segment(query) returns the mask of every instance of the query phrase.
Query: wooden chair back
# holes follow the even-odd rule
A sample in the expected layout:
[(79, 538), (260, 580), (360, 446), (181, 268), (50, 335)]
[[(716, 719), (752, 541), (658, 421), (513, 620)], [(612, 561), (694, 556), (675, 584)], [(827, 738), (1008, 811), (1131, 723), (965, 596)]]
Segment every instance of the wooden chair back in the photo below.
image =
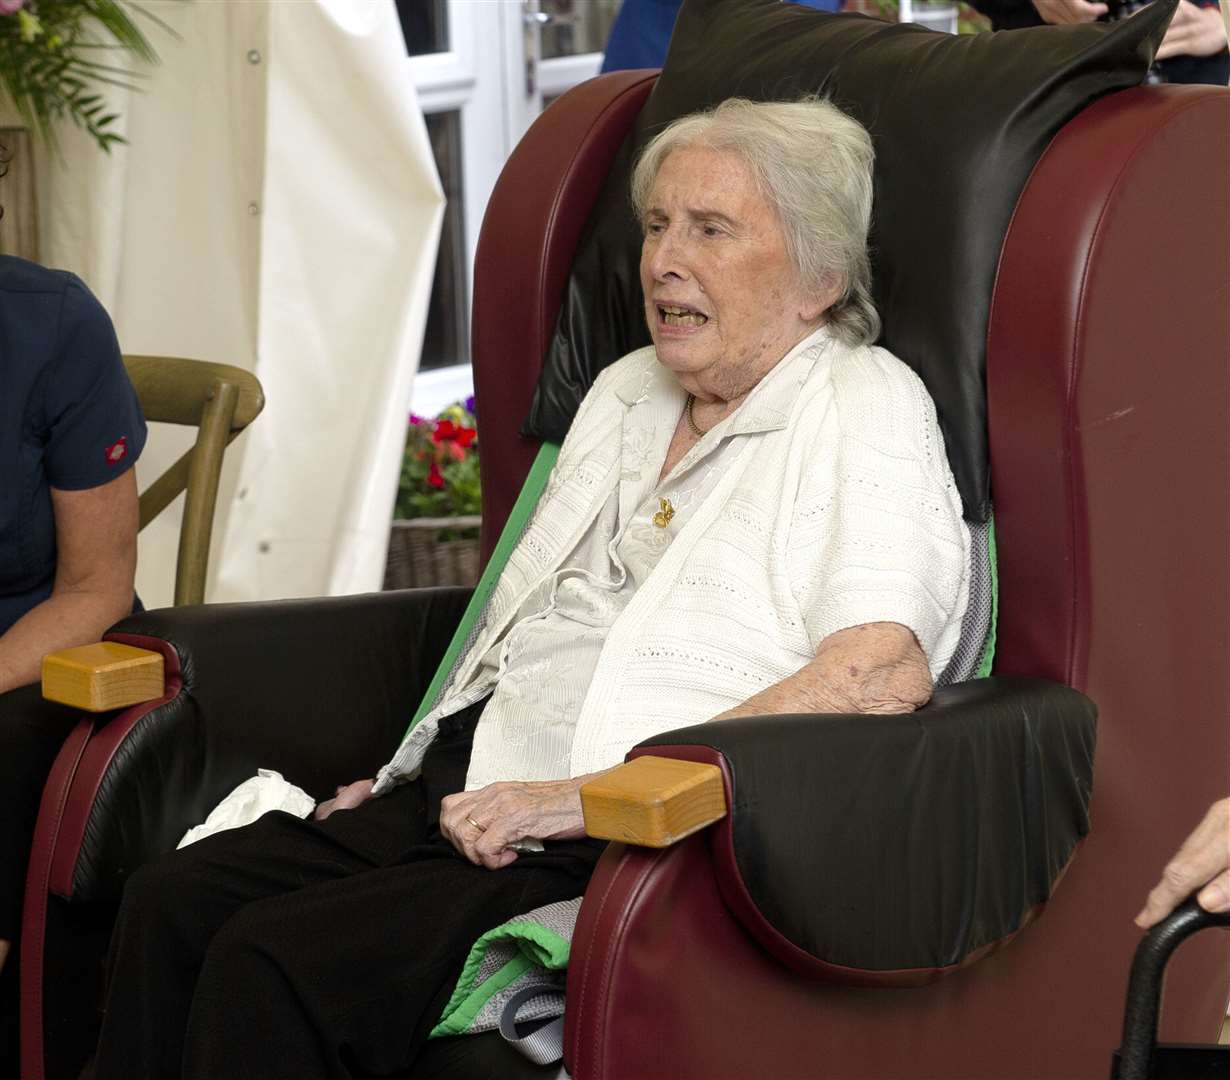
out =
[(262, 410), (265, 398), (259, 380), (251, 373), (235, 366), (180, 358), (126, 354), (124, 362), (148, 421), (197, 427), (196, 443), (140, 494), (140, 528), (144, 528), (182, 492), (187, 492), (180, 532), (174, 596), (174, 605), (202, 604), (218, 489), (225, 448)]

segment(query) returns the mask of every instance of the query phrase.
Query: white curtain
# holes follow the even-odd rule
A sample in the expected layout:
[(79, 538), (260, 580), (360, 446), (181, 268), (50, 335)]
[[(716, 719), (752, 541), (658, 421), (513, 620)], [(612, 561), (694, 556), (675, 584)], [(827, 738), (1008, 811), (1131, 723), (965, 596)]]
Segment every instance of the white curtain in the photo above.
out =
[[(380, 585), (412, 382), (417, 367), (444, 200), (407, 65), (393, 0), (203, 0), (144, 4), (173, 27), (179, 39), (146, 26), (163, 62), (152, 70), (144, 93), (111, 95), (129, 144), (104, 155), (84, 134), (63, 126), (59, 154), (44, 153), (39, 166), (42, 262), (79, 272), (112, 313), (124, 351), (224, 361), (256, 372), (266, 391), (266, 410), (229, 450), (213, 537), (207, 601), (364, 592)], [(170, 604), (179, 524), (178, 504), (141, 533), (137, 587), (148, 607)], [(143, 487), (189, 444), (188, 432), (155, 428), (137, 471)]]

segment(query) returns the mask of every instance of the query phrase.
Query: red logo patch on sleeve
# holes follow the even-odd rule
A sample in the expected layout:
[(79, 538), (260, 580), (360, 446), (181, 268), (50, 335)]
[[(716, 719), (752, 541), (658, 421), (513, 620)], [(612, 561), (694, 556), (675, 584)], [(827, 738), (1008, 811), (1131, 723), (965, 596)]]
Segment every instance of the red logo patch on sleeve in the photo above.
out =
[(126, 457), (128, 450), (126, 436), (123, 436), (114, 443), (106, 448), (105, 455), (107, 460), (110, 465), (116, 465)]

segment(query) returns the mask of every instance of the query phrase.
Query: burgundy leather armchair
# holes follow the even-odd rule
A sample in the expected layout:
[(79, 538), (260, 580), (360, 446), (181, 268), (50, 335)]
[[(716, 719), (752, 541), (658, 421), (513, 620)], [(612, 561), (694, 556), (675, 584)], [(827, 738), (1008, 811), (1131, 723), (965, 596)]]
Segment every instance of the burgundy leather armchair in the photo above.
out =
[[(1105, 1075), (1136, 931), (1130, 916), (1169, 849), (1226, 784), (1230, 706), (1224, 658), (1230, 603), (1224, 524), (1230, 518), (1229, 307), (1213, 299), (1229, 278), (1226, 209), (1185, 194), (1177, 177), (1223, 177), (1230, 148), (1230, 91), (1154, 87), (1112, 94), (1065, 126), (1032, 172), (1002, 247), (989, 327), (987, 388), (999, 558), (1000, 612), (995, 680), (946, 691), (941, 709), (976, 709), (981, 693), (994, 697), (982, 728), (1014, 732), (1031, 783), (987, 780), (982, 797), (1040, 809), (1019, 819), (1031, 852), (1052, 852), (1003, 895), (998, 929), (982, 936), (961, 925), (934, 936), (957, 946), (903, 972), (876, 966), (799, 954), (798, 935), (818, 925), (800, 897), (804, 931), (750, 890), (765, 883), (746, 856), (747, 793), (770, 762), (742, 730), (674, 733), (646, 750), (716, 762), (726, 770), (730, 814), (718, 825), (661, 851), (611, 845), (585, 895), (569, 976), (565, 1061), (576, 1080), (664, 1077), (1080, 1077)], [(439, 591), (157, 611), (126, 620), (109, 636), (162, 651), (168, 671), (163, 699), (80, 724), (60, 755), (43, 801), (29, 879), (22, 947), (23, 1077), (74, 1076), (91, 1042), (99, 950), (123, 879), (143, 859), (166, 848), (256, 766), (276, 767), (315, 794), (368, 772), (388, 756), (433, 671), (466, 593)], [(577, 240), (618, 147), (653, 85), (653, 72), (606, 75), (553, 104), (514, 153), (493, 196), (480, 240), (473, 323), (476, 390), (483, 412), (484, 530), (489, 551), (537, 448), (520, 435)], [(1177, 961), (1170, 978), (1166, 1037), (1209, 1040), (1230, 989), (1226, 941)], [(543, 1076), (482, 1035), (433, 1045), (415, 1076)], [(1071, 848), (1086, 826), (1080, 778), (1093, 748), (1089, 723), (1068, 687), (1088, 694), (1100, 709), (1093, 829), (1074, 859)], [(890, 773), (871, 773), (865, 795), (883, 791), (889, 830), (929, 814)], [(882, 847), (864, 845), (865, 866), (828, 865), (828, 878), (889, 876)], [(960, 857), (941, 866), (976, 886), (969, 911), (985, 912), (985, 880)], [(850, 740), (893, 741), (893, 722), (876, 734), (836, 723)], [(974, 851), (982, 818), (953, 809), (944, 822), (963, 821)], [(1024, 729), (1012, 694), (1040, 692)], [(1048, 725), (1047, 693), (1064, 700), (1069, 720)], [(815, 736), (814, 727), (789, 716), (775, 721)], [(994, 762), (984, 745), (968, 761)]]
[[(1212, 299), (1230, 278), (1230, 205), (1174, 198), (1183, 178), (1223, 175), (1230, 158), (1230, 92), (1214, 88), (1165, 87), (1122, 91), (1093, 104), (1065, 126), (1033, 169), (1003, 240), (987, 335), (987, 394), (999, 572), (997, 677), (1039, 677), (1086, 692), (1099, 706), (1099, 729), (1092, 829), (1043, 915), (1006, 949), (922, 988), (895, 990), (801, 981), (785, 971), (723, 883), (734, 825), (723, 823), (664, 852), (625, 848), (608, 854), (586, 893), (570, 973), (566, 1057), (576, 1077), (786, 1076), (1032, 1078), (1101, 1076), (1117, 1040), (1127, 968), (1138, 933), (1130, 920), (1172, 848), (1230, 782), (1230, 688), (1224, 654), (1230, 607), (1224, 524), (1230, 517), (1230, 370), (1225, 363), (1230, 307)], [(519, 371), (515, 383), (480, 362), (522, 339), (532, 355), (547, 349), (573, 237), (582, 229), (543, 173), (551, 168), (546, 131), (532, 131), (496, 190), (487, 225), (523, 214), (516, 231), (484, 230), (484, 269), (516, 258), (525, 238), (559, 230), (564, 255), (529, 244), (522, 271), (479, 276), (474, 299), (478, 394), (501, 392), (512, 424), (530, 400), (536, 375)], [(1172, 963), (1162, 1037), (1177, 1042), (1215, 1040), (1230, 992), (1230, 942), (1215, 939)], [(593, 94), (592, 123), (567, 166), (577, 185), (598, 186), (608, 158), (598, 158), (601, 126), (627, 125), (648, 86), (631, 73), (579, 89), (573, 109)], [(492, 467), (523, 473), (532, 448), (499, 456)], [(542, 279), (544, 301), (525, 303), (513, 282)], [(707, 745), (645, 750), (711, 760)], [(513, 313), (513, 328), (482, 317), (487, 307)]]

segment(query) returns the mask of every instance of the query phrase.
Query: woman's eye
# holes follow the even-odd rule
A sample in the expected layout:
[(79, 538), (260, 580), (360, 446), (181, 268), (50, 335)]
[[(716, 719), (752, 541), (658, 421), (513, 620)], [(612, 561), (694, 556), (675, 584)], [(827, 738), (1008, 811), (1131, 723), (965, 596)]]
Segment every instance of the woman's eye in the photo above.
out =
[(706, 237), (710, 238), (719, 236), (721, 234), (721, 230), (716, 226), (711, 224), (702, 225), (702, 234)]
[(646, 223), (645, 230), (646, 234), (655, 236), (660, 235), (664, 230), (664, 226), (660, 223), (656, 222)]

